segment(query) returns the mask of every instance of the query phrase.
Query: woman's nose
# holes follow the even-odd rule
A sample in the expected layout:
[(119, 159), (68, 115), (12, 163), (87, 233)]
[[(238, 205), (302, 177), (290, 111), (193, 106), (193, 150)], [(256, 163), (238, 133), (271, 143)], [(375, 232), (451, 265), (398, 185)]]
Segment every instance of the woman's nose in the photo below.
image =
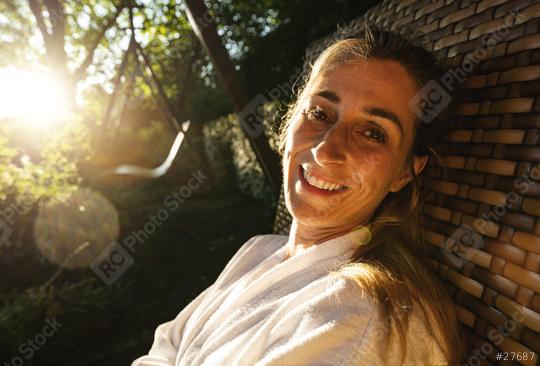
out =
[(316, 146), (311, 149), (315, 160), (318, 164), (323, 165), (340, 164), (344, 162), (346, 156), (345, 151), (347, 147), (346, 134), (346, 129), (336, 123), (325, 133), (321, 141)]

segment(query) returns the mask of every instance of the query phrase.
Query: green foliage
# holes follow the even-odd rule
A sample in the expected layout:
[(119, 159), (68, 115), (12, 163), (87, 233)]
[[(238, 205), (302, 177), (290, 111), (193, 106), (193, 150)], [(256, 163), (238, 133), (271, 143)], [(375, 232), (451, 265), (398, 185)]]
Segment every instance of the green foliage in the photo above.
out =
[(61, 325), (60, 330), (63, 339), (70, 339), (72, 343), (85, 335), (81, 333), (81, 328), (88, 330), (97, 328), (106, 329), (110, 324), (110, 320), (114, 315), (114, 310), (119, 308), (126, 301), (127, 285), (109, 287), (98, 283), (94, 276), (72, 283), (64, 283), (57, 286), (41, 286), (28, 288), (23, 292), (0, 293), (0, 330), (1, 338), (9, 342), (1, 347), (10, 354), (16, 354), (18, 346), (28, 339), (28, 335), (34, 335), (41, 331), (46, 319), (56, 319)]
[(137, 153), (140, 154), (139, 160), (142, 160), (144, 155), (144, 160), (151, 162), (152, 166), (156, 166), (162, 163), (168, 155), (170, 147), (175, 137), (175, 133), (172, 133), (171, 128), (161, 121), (151, 120), (148, 126), (143, 127), (137, 131), (133, 131), (131, 135), (126, 136), (126, 139), (130, 140), (132, 144), (138, 146)]
[[(216, 163), (224, 157), (219, 155), (224, 151), (230, 152), (231, 156), (231, 163), (234, 168), (235, 172), (236, 185), (241, 192), (254, 198), (262, 200), (271, 205), (275, 205), (276, 200), (274, 194), (250, 145), (249, 141), (245, 135), (236, 119), (236, 115), (232, 114), (225, 117), (220, 118), (204, 124), (203, 131), (206, 142), (206, 152), (209, 156), (209, 161)], [(277, 130), (278, 122), (280, 118), (278, 111), (279, 107), (279, 103), (275, 102), (264, 104), (262, 113), (264, 116), (263, 121), (265, 129), (265, 133), (268, 137), (270, 146), (274, 151), (278, 152), (277, 145), (278, 139)], [(217, 169), (216, 165), (211, 169)]]
[(39, 59), (39, 52), (32, 48), (28, 47), (28, 39), (34, 34), (36, 30), (29, 14), (30, 10), (25, 0), (2, 0), (0, 3), (0, 67), (8, 65), (16, 64), (25, 66)]
[[(335, 30), (336, 24), (353, 19), (378, 1), (373, 0), (362, 2), (350, 0), (320, 1), (250, 0), (240, 1), (223, 0), (206, 2), (209, 9), (207, 19), (213, 19), (221, 36), (250, 95), (261, 93), (290, 81), (302, 66), (302, 57), (307, 46), (313, 41)], [(207, 121), (230, 113), (234, 110), (229, 98), (221, 86), (210, 60), (192, 31), (186, 15), (184, 2), (137, 0), (138, 7), (134, 9), (134, 22), (137, 29), (137, 38), (150, 58), (155, 72), (162, 84), (179, 120)], [(27, 2), (22, 0), (4, 0), (0, 5), (0, 66), (10, 64), (27, 64), (48, 56), (44, 51), (43, 41)], [(66, 23), (64, 39), (68, 65), (60, 66), (72, 72), (81, 64), (110, 17), (114, 14), (122, 0), (63, 1)], [(125, 8), (118, 16), (114, 25), (108, 30), (96, 49), (91, 67), (87, 69), (85, 85), (111, 92), (113, 78), (129, 39), (129, 19), (128, 12)], [(136, 90), (145, 89), (144, 80), (139, 77), (134, 86)], [(280, 96), (281, 101), (289, 97), (287, 91)], [(133, 71), (133, 66), (129, 66), (128, 73)], [(150, 95), (147, 87), (144, 95)]]
[[(282, 85), (291, 79), (303, 65), (303, 58), (306, 48), (313, 42), (334, 31), (337, 25), (352, 20), (380, 1), (376, 0), (359, 1), (345, 0), (321, 1), (257, 0), (235, 1), (231, 0), (207, 1), (215, 17), (222, 36), (229, 45), (229, 50), (235, 58), (239, 72), (251, 95), (266, 92), (278, 85)], [(289, 95), (283, 93), (279, 100), (286, 101)]]
[(4, 129), (0, 135), (0, 201), (11, 199), (17, 202), (24, 202), (26, 206), (40, 199), (57, 197), (76, 188), (80, 181), (77, 168), (77, 163), (86, 160), (89, 152), (88, 133), (83, 124), (77, 121), (64, 123), (59, 130), (50, 132), (44, 137), (44, 144), (40, 151), (40, 156), (34, 161), (19, 148), (9, 146), (9, 134), (15, 132), (11, 128)]

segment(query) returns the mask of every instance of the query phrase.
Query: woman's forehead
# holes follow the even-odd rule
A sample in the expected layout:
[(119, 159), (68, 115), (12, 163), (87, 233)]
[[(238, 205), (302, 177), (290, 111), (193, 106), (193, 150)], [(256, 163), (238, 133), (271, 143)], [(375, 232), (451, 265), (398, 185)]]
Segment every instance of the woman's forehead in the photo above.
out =
[(357, 105), (378, 105), (382, 107), (391, 107), (403, 119), (414, 122), (414, 113), (409, 106), (410, 101), (418, 91), (415, 82), (408, 73), (399, 63), (389, 60), (367, 59), (369, 60), (360, 60), (342, 65), (326, 73), (321, 73), (316, 76), (310, 89), (309, 95), (313, 96), (324, 90), (332, 92), (342, 101), (353, 102)]
[(369, 60), (360, 60), (344, 64), (326, 73), (320, 73), (315, 78), (313, 84), (313, 88), (324, 86), (327, 87), (331, 86), (340, 90), (360, 93), (363, 95), (397, 96), (403, 98), (409, 98), (416, 93), (417, 88), (413, 80), (406, 70), (399, 63), (389, 60), (367, 59)]

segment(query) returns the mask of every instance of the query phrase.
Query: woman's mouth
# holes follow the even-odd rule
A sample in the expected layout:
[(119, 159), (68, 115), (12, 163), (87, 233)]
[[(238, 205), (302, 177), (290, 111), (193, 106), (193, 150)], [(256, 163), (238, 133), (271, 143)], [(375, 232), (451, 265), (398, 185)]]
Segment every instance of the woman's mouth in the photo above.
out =
[(329, 182), (319, 179), (315, 177), (307, 171), (299, 164), (299, 175), (302, 186), (308, 191), (313, 193), (327, 195), (336, 194), (344, 191), (348, 189), (346, 186)]

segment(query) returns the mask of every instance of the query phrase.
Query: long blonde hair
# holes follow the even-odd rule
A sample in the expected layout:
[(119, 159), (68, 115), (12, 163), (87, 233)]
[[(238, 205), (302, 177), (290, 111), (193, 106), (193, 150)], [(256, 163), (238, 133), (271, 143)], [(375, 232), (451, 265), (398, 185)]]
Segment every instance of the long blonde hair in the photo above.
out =
[[(397, 193), (389, 193), (383, 200), (366, 226), (370, 232), (369, 243), (360, 247), (350, 260), (331, 274), (344, 276), (358, 284), (378, 305), (379, 316), (395, 325), (386, 329), (386, 342), (388, 342), (388, 331), (393, 328), (397, 329), (402, 349), (402, 364), (405, 358), (408, 322), (413, 303), (418, 303), (432, 329), (433, 334), (452, 365), (463, 360), (465, 349), (462, 330), (456, 316), (454, 305), (446, 289), (429, 263), (426, 242), (421, 229), (421, 199), (420, 178), (414, 174), (413, 156), (429, 156), (442, 162), (437, 150), (444, 124), (448, 121), (451, 104), (430, 123), (422, 123), (417, 119), (412, 147), (406, 161), (413, 180)], [(380, 59), (397, 61), (409, 72), (419, 89), (430, 80), (440, 80), (446, 69), (434, 55), (405, 35), (406, 30), (387, 32), (365, 22), (360, 34), (350, 35), (335, 42), (321, 53), (313, 65), (305, 71), (303, 81), (296, 92), (298, 96), (289, 107), (280, 127), (279, 150), (283, 154), (290, 122), (296, 118), (313, 82), (317, 76), (326, 74), (343, 64), (359, 59)]]

